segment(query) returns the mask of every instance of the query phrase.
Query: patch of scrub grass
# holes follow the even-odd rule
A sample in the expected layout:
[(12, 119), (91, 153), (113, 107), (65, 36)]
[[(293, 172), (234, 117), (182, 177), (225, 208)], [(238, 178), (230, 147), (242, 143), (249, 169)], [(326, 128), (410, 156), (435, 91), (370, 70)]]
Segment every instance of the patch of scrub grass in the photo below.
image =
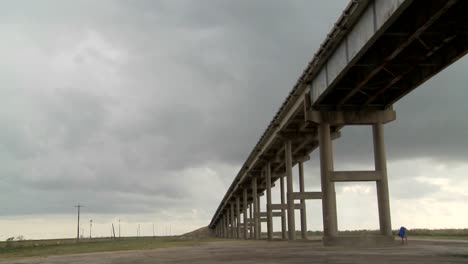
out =
[(205, 239), (191, 239), (165, 238), (139, 237), (141, 238), (124, 238), (113, 240), (109, 239), (81, 240), (77, 242), (71, 239), (55, 240), (18, 241), (10, 243), (4, 242), (0, 243), (0, 258), (17, 258), (42, 256), (61, 255), (110, 251), (133, 250), (141, 250), (161, 248), (187, 246), (197, 246), (209, 240)]

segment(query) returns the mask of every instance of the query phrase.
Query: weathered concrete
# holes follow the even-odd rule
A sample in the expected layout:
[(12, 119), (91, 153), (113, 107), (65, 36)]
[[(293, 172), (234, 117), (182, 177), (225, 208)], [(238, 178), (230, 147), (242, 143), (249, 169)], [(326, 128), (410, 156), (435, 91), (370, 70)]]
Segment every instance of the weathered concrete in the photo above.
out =
[(273, 219), (271, 206), (272, 202), (271, 191), (271, 164), (272, 163), (268, 162), (265, 168), (266, 184), (266, 201), (267, 221), (267, 239), (270, 240), (273, 238)]
[[(253, 230), (253, 226), (251, 223), (249, 226), (249, 238), (252, 239), (254, 238)], [(250, 219), (253, 219), (253, 203), (250, 203), (249, 208), (249, 215)]]
[(248, 239), (248, 231), (247, 214), (248, 207), (247, 198), (247, 188), (244, 188), (243, 193), (243, 219), (244, 231), (243, 229), (244, 235), (244, 239)]
[(254, 177), (252, 179), (252, 187), (253, 207), (253, 212), (254, 226), (253, 230), (254, 234), (254, 239), (258, 240), (260, 235), (258, 225), (259, 227), (258, 210), (258, 206), (257, 191), (257, 179), (258, 178)]
[[(307, 227), (306, 212), (306, 208), (305, 199), (300, 199), (301, 206), (302, 206), (300, 210), (301, 224), (301, 238), (306, 240), (307, 236)], [(303, 162), (299, 162), (298, 164), (299, 174), (299, 184), (300, 192), (303, 193), (305, 192), (304, 173)]]
[(240, 221), (241, 223), (240, 210), (240, 196), (236, 197), (236, 238), (239, 239), (241, 238), (241, 226)]
[(290, 196), (293, 192), (293, 188), (292, 167), (292, 144), (291, 140), (286, 140), (285, 145), (285, 166), (286, 172), (287, 202), (288, 208), (287, 212), (288, 220), (288, 236), (289, 240), (295, 240), (296, 237), (295, 222), (294, 199)]
[(265, 241), (231, 241), (222, 240), (206, 243), (191, 247), (166, 248), (147, 250), (123, 251), (44, 257), (31, 258), (20, 260), (0, 260), (0, 263), (9, 264), (30, 264), (34, 263), (51, 264), (65, 263), (70, 264), (103, 264), (138, 263), (142, 264), (159, 263), (195, 263), (211, 264), (224, 262), (246, 264), (257, 263), (261, 264), (266, 263), (377, 263), (433, 264), (438, 263), (467, 263), (468, 257), (468, 243), (436, 241), (409, 241), (409, 245), (402, 246), (395, 242), (392, 246), (380, 247), (355, 247), (351, 248), (335, 247), (325, 247), (318, 241), (298, 241), (294, 242), (280, 241), (269, 242)]
[(235, 238), (235, 234), (234, 230), (235, 226), (234, 213), (234, 204), (230, 204), (230, 216), (229, 214), (230, 222), (230, 238)]
[(335, 188), (334, 183), (330, 181), (330, 174), (333, 170), (333, 163), (332, 144), (330, 132), (330, 125), (327, 123), (321, 123), (319, 127), (320, 156), (321, 179), (322, 197), (322, 207), (324, 235), (324, 242), (327, 237), (333, 237), (337, 236), (337, 222), (336, 199)]
[[(281, 210), (281, 225), (282, 239), (286, 239), (287, 238), (286, 227), (286, 210), (282, 209)], [(285, 194), (284, 181), (284, 177), (281, 177), (280, 180), (280, 201), (283, 206), (285, 203), (285, 197), (284, 192)]]
[(256, 210), (255, 216), (257, 221), (257, 225), (256, 228), (258, 231), (258, 239), (261, 239), (262, 237), (261, 225), (260, 212), (260, 197), (261, 196), (257, 195), (257, 208), (256, 206), (257, 212)]
[(382, 123), (377, 123), (372, 126), (373, 130), (374, 155), (375, 167), (375, 171), (380, 171), (381, 175), (381, 179), (378, 181), (376, 181), (378, 204), (379, 217), (380, 231), (382, 235), (387, 236), (392, 236), (391, 224), (390, 207), (388, 186), (387, 171), (385, 150), (384, 141), (384, 132)]

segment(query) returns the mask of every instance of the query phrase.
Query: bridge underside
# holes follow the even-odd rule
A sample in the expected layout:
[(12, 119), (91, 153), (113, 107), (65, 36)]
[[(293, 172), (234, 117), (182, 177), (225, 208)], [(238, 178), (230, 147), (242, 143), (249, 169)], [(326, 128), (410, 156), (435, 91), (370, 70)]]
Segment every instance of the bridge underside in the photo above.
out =
[[(468, 52), (468, 1), (444, 0), (397, 0), (401, 4), (381, 27), (376, 26), (377, 14), (376, 6), (390, 3), (382, 0), (370, 1), (351, 1), (340, 21), (352, 16), (373, 14), (374, 34), (356, 54), (348, 55), (350, 40), (346, 35), (355, 24), (337, 24), (344, 33), (338, 32), (335, 36), (337, 40), (335, 44), (328, 43), (335, 51), (340, 44), (347, 64), (331, 79), (328, 71), (333, 68), (328, 62), (321, 63), (325, 70), (311, 67), (320, 64), (312, 61), (244, 165), (228, 191), (210, 225), (219, 237), (261, 239), (260, 222), (267, 222), (267, 238), (272, 239), (272, 217), (281, 217), (282, 238), (295, 240), (296, 234), (294, 210), (300, 210), (302, 238), (306, 237), (305, 201), (309, 199), (321, 199), (325, 244), (354, 243), (338, 236), (336, 202), (334, 182), (363, 181), (372, 181), (376, 183), (379, 213), (380, 235), (374, 240), (386, 242), (393, 240), (391, 225), (383, 124), (393, 121), (397, 117), (391, 106), (405, 95), (464, 55)], [(332, 140), (339, 137), (341, 128), (348, 125), (367, 125), (372, 127), (373, 135), (375, 169), (370, 171), (335, 171), (333, 167)], [(305, 192), (303, 163), (309, 159), (309, 153), (320, 148), (321, 192)], [(271, 204), (272, 185), (279, 180), (281, 204)], [(299, 170), (299, 191), (293, 191), (292, 169), (296, 164)], [(326, 87), (319, 92), (314, 91), (319, 72), (324, 72)], [(267, 212), (259, 212), (260, 196), (265, 194)]]
[(368, 43), (369, 48), (354, 64), (350, 64), (342, 73), (342, 77), (335, 80), (328, 88), (329, 92), (320, 98), (314, 105), (315, 109), (338, 110), (385, 109), (428, 79), (467, 53), (468, 32), (467, 15), (468, 1), (413, 1), (394, 23), (382, 32), (378, 39), (373, 43)]

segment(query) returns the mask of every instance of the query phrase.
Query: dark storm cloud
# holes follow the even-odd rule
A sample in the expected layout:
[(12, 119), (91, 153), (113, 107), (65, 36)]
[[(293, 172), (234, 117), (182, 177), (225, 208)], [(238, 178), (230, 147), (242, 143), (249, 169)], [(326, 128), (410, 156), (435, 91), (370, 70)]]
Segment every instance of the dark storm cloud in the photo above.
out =
[[(173, 207), (187, 210), (200, 207), (215, 209), (231, 181), (314, 53), (344, 8), (347, 1), (264, 1), (28, 1), (2, 2), (5, 8), (0, 9), (0, 27), (7, 38), (0, 45), (0, 82), (7, 87), (0, 91), (0, 100), (5, 111), (0, 113), (0, 159), (4, 165), (0, 169), (0, 199), (12, 201), (1, 209), (0, 214), (51, 213), (68, 212), (70, 205), (80, 202), (91, 204), (96, 212), (149, 212), (155, 208)], [(392, 160), (416, 157), (428, 157), (451, 160), (467, 154), (462, 140), (465, 134), (458, 112), (468, 112), (460, 97), (443, 96), (432, 86), (446, 86), (449, 80), (453, 95), (463, 95), (460, 71), (466, 68), (465, 63), (455, 70), (412, 95), (396, 106), (398, 121), (388, 125), (387, 134), (388, 155)], [(371, 157), (370, 133), (346, 128), (341, 139), (335, 144), (337, 159), (344, 163), (361, 162)], [(454, 127), (449, 136), (435, 142), (448, 127)]]

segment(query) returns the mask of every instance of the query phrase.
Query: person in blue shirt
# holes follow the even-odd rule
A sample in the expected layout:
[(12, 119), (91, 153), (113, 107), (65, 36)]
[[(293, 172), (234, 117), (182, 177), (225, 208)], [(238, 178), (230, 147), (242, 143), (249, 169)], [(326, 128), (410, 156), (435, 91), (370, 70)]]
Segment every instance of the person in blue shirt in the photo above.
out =
[(398, 234), (399, 237), (401, 237), (402, 244), (405, 244), (405, 241), (407, 245), (407, 230), (406, 228), (402, 226), (403, 227), (400, 227)]

